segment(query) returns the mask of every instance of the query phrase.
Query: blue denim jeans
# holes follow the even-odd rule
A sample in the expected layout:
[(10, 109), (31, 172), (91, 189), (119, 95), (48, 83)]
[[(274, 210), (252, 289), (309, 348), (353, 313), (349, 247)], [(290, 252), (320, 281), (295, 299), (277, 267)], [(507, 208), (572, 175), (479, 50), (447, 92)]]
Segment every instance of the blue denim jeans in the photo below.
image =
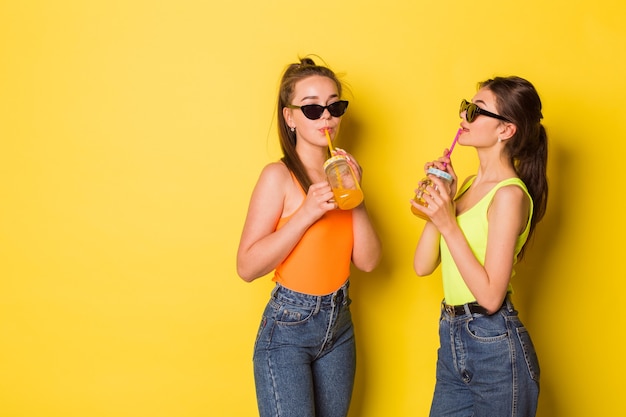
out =
[(259, 412), (261, 417), (343, 417), (347, 415), (353, 388), (356, 365), (354, 330), (349, 305), (348, 282), (335, 293), (323, 296), (316, 296), (299, 293), (277, 284), (265, 309), (256, 339), (254, 353), (254, 372)]
[(530, 336), (518, 317), (517, 312), (507, 297), (503, 307), (494, 315), (485, 315), (469, 312), (466, 306), (466, 314), (451, 316), (442, 308), (439, 331), (440, 341), (436, 374), (437, 380), (429, 417), (535, 417), (538, 399), (540, 370), (537, 357)]

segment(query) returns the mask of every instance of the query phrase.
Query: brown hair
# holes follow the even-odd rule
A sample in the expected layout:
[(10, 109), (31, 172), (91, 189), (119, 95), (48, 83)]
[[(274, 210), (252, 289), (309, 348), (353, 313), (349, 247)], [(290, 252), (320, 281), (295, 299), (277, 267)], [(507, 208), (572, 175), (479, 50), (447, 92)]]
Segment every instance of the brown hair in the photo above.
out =
[[(537, 223), (543, 218), (547, 207), (548, 187), (546, 171), (547, 167), (547, 133), (540, 121), (543, 117), (541, 100), (534, 86), (528, 81), (522, 78), (514, 76), (507, 77), (497, 77), (479, 83), (477, 87), (489, 89), (496, 96), (496, 106), (500, 115), (512, 122), (516, 127), (516, 133), (505, 144), (505, 150), (519, 177), (525, 184), (533, 201), (534, 207), (530, 228), (529, 239), (533, 232)], [(523, 256), (523, 248), (519, 256)]]
[(283, 114), (283, 108), (290, 104), (293, 99), (295, 85), (298, 81), (314, 75), (326, 77), (334, 81), (337, 87), (338, 96), (341, 97), (342, 91), (342, 85), (335, 73), (327, 67), (318, 65), (309, 57), (301, 58), (299, 63), (290, 64), (285, 70), (280, 83), (277, 108), (278, 132), (283, 156), (281, 159), (290, 171), (294, 173), (295, 177), (306, 192), (312, 183), (295, 149), (296, 143), (296, 132), (292, 132), (287, 124)]

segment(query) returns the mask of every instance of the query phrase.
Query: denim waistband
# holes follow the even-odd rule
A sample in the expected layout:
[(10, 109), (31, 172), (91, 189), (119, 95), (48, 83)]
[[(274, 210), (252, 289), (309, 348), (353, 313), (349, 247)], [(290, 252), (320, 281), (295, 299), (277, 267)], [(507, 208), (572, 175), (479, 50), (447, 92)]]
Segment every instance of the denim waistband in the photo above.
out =
[(318, 296), (297, 292), (287, 288), (278, 283), (272, 291), (271, 297), (277, 300), (283, 300), (292, 304), (306, 307), (307, 306), (330, 306), (342, 304), (348, 297), (349, 280), (341, 288), (330, 294)]
[[(445, 303), (444, 299), (441, 304), (441, 309), (443, 313), (452, 318), (464, 316), (470, 316), (474, 314), (489, 315), (486, 309), (475, 302), (463, 304), (464, 305), (449, 305)], [(515, 311), (513, 304), (508, 293), (504, 300), (502, 306), (497, 310), (500, 311), (504, 309), (511, 312)]]

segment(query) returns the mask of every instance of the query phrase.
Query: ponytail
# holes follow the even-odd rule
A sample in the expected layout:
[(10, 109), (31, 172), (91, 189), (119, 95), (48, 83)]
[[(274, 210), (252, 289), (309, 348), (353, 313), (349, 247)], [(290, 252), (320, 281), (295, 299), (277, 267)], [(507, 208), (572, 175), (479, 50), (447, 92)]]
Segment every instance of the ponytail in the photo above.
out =
[[(541, 124), (542, 114), (542, 105), (538, 94), (533, 85), (525, 79), (514, 76), (508, 77), (496, 77), (478, 84), (478, 88), (486, 88), (494, 93), (499, 114), (512, 122), (517, 128), (515, 134), (506, 142), (504, 150), (515, 168), (517, 174), (526, 186), (533, 202), (533, 212), (531, 220), (528, 241), (532, 235), (538, 222), (542, 219), (546, 212), (548, 195), (547, 170), (548, 142), (545, 127)], [(523, 257), (524, 247), (518, 256)]]

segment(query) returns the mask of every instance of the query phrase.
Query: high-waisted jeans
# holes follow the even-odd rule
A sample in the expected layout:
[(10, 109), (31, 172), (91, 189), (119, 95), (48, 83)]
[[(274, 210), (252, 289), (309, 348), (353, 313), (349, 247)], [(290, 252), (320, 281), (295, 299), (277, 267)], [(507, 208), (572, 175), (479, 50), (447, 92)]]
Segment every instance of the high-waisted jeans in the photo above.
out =
[(277, 284), (265, 309), (256, 339), (254, 353), (254, 373), (260, 417), (343, 417), (347, 415), (353, 388), (356, 365), (354, 330), (349, 307), (348, 282), (334, 294), (316, 296), (299, 293)]
[(538, 398), (540, 369), (535, 351), (530, 336), (520, 320), (517, 313), (508, 298), (501, 309), (493, 315), (473, 314), (466, 310), (466, 314), (451, 316), (442, 308), (439, 331), (440, 341), (436, 374), (437, 380), (430, 413), (430, 417), (535, 417)]

